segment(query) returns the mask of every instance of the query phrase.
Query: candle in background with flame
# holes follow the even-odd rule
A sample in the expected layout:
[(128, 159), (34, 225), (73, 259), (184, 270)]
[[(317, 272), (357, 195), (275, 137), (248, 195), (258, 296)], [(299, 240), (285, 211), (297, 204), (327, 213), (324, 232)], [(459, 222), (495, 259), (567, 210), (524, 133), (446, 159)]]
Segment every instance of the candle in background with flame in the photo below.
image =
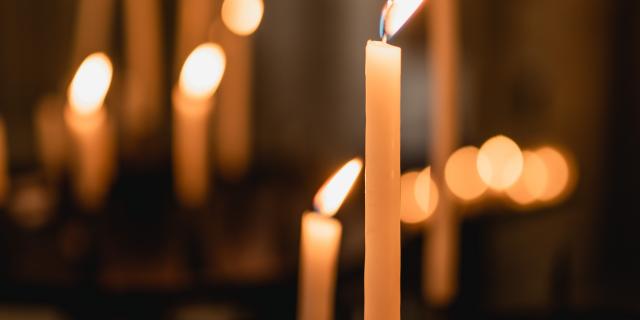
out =
[(225, 70), (225, 53), (219, 45), (212, 43), (204, 43), (196, 48), (187, 58), (181, 72), (178, 85), (173, 92), (173, 158), (175, 190), (179, 201), (184, 205), (190, 207), (198, 207), (204, 205), (209, 187), (210, 171), (208, 153), (208, 132), (209, 116), (213, 106), (213, 96), (219, 85)]
[(264, 8), (263, 0), (225, 0), (222, 5), (221, 12), (221, 19), (224, 26), (216, 24), (214, 32), (219, 33), (220, 44), (224, 47), (228, 58), (225, 74), (225, 81), (221, 84), (218, 96), (216, 115), (215, 135), (216, 161), (222, 177), (230, 181), (237, 181), (244, 176), (250, 164), (252, 143), (251, 117), (252, 91), (253, 41), (251, 36), (258, 27), (262, 19)]
[(103, 103), (111, 83), (112, 77), (112, 65), (108, 56), (103, 53), (95, 53), (88, 56), (79, 67), (69, 87), (67, 94), (68, 106), (65, 110), (65, 119), (73, 144), (73, 178), (72, 183), (74, 193), (80, 206), (85, 210), (95, 210), (101, 205), (112, 181), (114, 165), (114, 144), (111, 127)]
[(392, 320), (400, 318), (400, 126), (401, 49), (385, 42), (394, 35), (417, 9), (422, 1), (388, 1), (382, 12), (380, 24), (380, 34), (382, 41), (368, 41), (366, 48), (365, 74), (366, 78), (365, 186), (365, 269), (364, 316), (366, 320), (377, 319)]
[(342, 224), (333, 217), (337, 212), (360, 174), (362, 167), (362, 160), (355, 158), (348, 162), (326, 182), (317, 193), (314, 199), (315, 212), (304, 212), (302, 219), (300, 251), (298, 305), (298, 320), (326, 320), (333, 319), (337, 262), (342, 232)]

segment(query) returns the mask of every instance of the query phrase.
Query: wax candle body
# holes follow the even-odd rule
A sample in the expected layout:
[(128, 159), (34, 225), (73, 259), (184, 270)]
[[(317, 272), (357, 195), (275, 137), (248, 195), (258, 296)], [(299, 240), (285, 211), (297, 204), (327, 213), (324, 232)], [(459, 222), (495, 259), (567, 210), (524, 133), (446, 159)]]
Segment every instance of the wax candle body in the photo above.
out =
[(88, 211), (96, 210), (102, 204), (111, 184), (114, 168), (114, 154), (115, 150), (111, 127), (108, 120), (106, 111), (103, 107), (90, 114), (83, 115), (75, 112), (69, 106), (65, 110), (65, 119), (73, 145), (72, 189), (81, 208)]
[(126, 131), (127, 149), (131, 152), (140, 152), (140, 140), (157, 128), (162, 115), (162, 85), (163, 81), (162, 72), (162, 42), (160, 33), (161, 29), (161, 2), (154, 0), (125, 0), (123, 3), (126, 32), (125, 37), (126, 62), (127, 64), (125, 100), (123, 111), (123, 127)]
[(48, 181), (55, 184), (59, 181), (65, 168), (68, 150), (67, 143), (68, 145), (67, 129), (64, 122), (64, 107), (65, 103), (63, 98), (53, 95), (43, 97), (36, 107), (34, 125), (36, 129), (36, 134), (38, 149), (38, 155), (46, 177)]
[(365, 158), (365, 297), (364, 315), (367, 320), (375, 319), (388, 320), (400, 319), (400, 105), (401, 49), (378, 41), (368, 41), (366, 48), (366, 125)]
[[(432, 43), (431, 62), (434, 78), (433, 87), (432, 113), (429, 118), (429, 127), (431, 131), (430, 156), (432, 160), (432, 176), (438, 185), (444, 186), (444, 168), (449, 155), (454, 152), (457, 142), (457, 21), (457, 0), (435, 0), (430, 3), (430, 17), (429, 21), (430, 39)], [(455, 295), (457, 285), (458, 223), (452, 194), (443, 190), (438, 207), (432, 219), (432, 223), (427, 226), (424, 246), (423, 265), (423, 287), (424, 295), (430, 303), (443, 306), (448, 305)]]
[(212, 107), (213, 98), (189, 98), (178, 89), (174, 89), (173, 96), (173, 108), (174, 112), (173, 123), (173, 158), (175, 190), (179, 201), (184, 205), (190, 207), (200, 207), (206, 202), (206, 198), (209, 188), (209, 181), (210, 173), (208, 151), (208, 126), (210, 114)]
[(298, 320), (333, 320), (334, 312), (335, 289), (337, 262), (342, 231), (341, 223), (336, 219), (313, 212), (304, 212), (302, 219), (300, 253), (298, 303)]
[(225, 78), (220, 87), (218, 105), (216, 112), (217, 123), (216, 128), (216, 156), (221, 175), (226, 179), (232, 181), (240, 179), (245, 174), (250, 161), (251, 152), (251, 88), (252, 76), (251, 72), (252, 66), (252, 41), (250, 37), (237, 35), (221, 26), (220, 41), (228, 56)]

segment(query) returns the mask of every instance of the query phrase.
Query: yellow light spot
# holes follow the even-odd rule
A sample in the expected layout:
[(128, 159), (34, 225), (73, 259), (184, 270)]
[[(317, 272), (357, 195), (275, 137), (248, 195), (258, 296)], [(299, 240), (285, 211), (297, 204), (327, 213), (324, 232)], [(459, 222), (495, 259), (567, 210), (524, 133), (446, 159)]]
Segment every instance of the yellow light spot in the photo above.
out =
[(349, 161), (330, 178), (325, 183), (319, 190), (314, 198), (314, 206), (318, 212), (325, 215), (332, 216), (337, 212), (360, 174), (362, 167), (362, 162), (358, 157)]
[(575, 172), (570, 166), (566, 156), (556, 149), (549, 147), (544, 147), (535, 151), (536, 153), (544, 163), (548, 171), (549, 181), (539, 198), (543, 201), (553, 201), (566, 195), (569, 191), (572, 180), (571, 172)]
[(76, 72), (70, 85), (67, 94), (68, 101), (73, 112), (82, 115), (86, 115), (93, 114), (101, 108), (106, 95), (110, 86), (112, 75), (112, 65), (108, 56), (104, 53), (98, 52), (90, 55), (84, 60)]
[(523, 157), (519, 147), (514, 141), (503, 135), (498, 135), (486, 141), (481, 147), (477, 156), (477, 170), (483, 182), (493, 189), (499, 191), (504, 190), (514, 184), (518, 179), (522, 171), (523, 165)]
[(477, 162), (478, 148), (471, 146), (467, 146), (459, 149), (451, 155), (447, 161), (445, 168), (445, 180), (452, 193), (459, 198), (468, 201), (473, 200), (481, 196), (488, 188), (481, 178), (478, 172), (476, 162)]
[(228, 29), (238, 35), (245, 36), (252, 34), (258, 27), (262, 19), (264, 8), (263, 0), (225, 0), (222, 6), (221, 13), (222, 21)]
[(189, 55), (184, 64), (180, 73), (179, 84), (180, 90), (189, 97), (197, 99), (202, 99), (207, 98), (214, 94), (219, 85), (225, 70), (226, 58), (223, 49), (218, 44), (212, 43), (204, 43), (199, 46)]
[(528, 205), (539, 199), (547, 187), (549, 179), (548, 178), (548, 170), (543, 160), (536, 153), (529, 151), (523, 151), (524, 163), (522, 173), (516, 183), (506, 190), (507, 194), (512, 200), (521, 205)]
[(433, 213), (437, 206), (439, 194), (438, 189), (435, 183), (430, 177), (430, 167), (425, 168), (422, 172), (412, 171), (403, 174), (401, 178), (401, 219), (403, 222), (413, 224), (422, 222), (429, 218)]

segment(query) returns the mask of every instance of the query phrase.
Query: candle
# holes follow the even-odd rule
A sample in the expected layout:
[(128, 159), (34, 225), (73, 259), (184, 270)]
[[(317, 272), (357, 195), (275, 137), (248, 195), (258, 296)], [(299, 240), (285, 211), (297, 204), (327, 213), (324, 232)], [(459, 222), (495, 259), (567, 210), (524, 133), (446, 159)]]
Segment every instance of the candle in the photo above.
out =
[[(85, 57), (93, 52), (104, 51), (108, 50), (112, 34), (112, 30), (115, 7), (115, 0), (79, 0), (78, 3), (74, 34), (71, 63), (74, 66), (80, 64)], [(65, 77), (65, 82), (69, 80)]]
[(42, 166), (46, 178), (50, 183), (55, 184), (60, 181), (66, 164), (68, 137), (63, 115), (65, 102), (63, 96), (53, 95), (47, 95), (40, 100), (36, 108), (34, 118), (39, 160)]
[(111, 130), (103, 103), (112, 79), (112, 66), (108, 57), (103, 53), (95, 53), (90, 55), (82, 62), (71, 83), (67, 92), (68, 106), (65, 110), (64, 117), (71, 136), (73, 140), (74, 155), (73, 176), (72, 185), (74, 193), (81, 208), (85, 210), (95, 210), (101, 205), (109, 187), (112, 178), (114, 150)]
[(177, 4), (178, 9), (177, 26), (177, 32), (175, 60), (176, 70), (179, 66), (196, 47), (207, 40), (208, 34), (214, 11), (214, 5), (215, 1), (209, 0), (179, 0)]
[(222, 6), (221, 16), (224, 27), (220, 26), (220, 43), (224, 47), (228, 57), (224, 83), (222, 83), (218, 94), (217, 119), (215, 136), (216, 140), (216, 156), (221, 175), (227, 180), (236, 181), (243, 177), (246, 172), (250, 162), (252, 141), (251, 137), (252, 65), (253, 40), (250, 36), (257, 28), (262, 18), (264, 4), (261, 0), (225, 0)]
[(381, 36), (384, 41), (368, 41), (366, 48), (366, 63), (365, 67), (366, 83), (365, 182), (365, 224), (364, 315), (365, 319), (382, 319), (387, 320), (400, 319), (400, 137), (400, 93), (401, 71), (401, 49), (386, 43), (387, 39), (397, 32), (418, 7), (421, 1), (388, 1), (381, 15)]
[(125, 0), (123, 4), (124, 18), (126, 31), (125, 38), (126, 65), (127, 69), (125, 81), (125, 93), (122, 111), (123, 115), (123, 128), (126, 134), (126, 149), (130, 152), (141, 152), (135, 148), (140, 148), (141, 139), (147, 138), (150, 133), (156, 129), (161, 119), (163, 82), (162, 62), (161, 13), (161, 2), (154, 0)]
[(334, 295), (336, 276), (337, 263), (342, 231), (342, 224), (333, 217), (340, 207), (359, 175), (362, 167), (362, 161), (356, 158), (348, 162), (321, 187), (314, 199), (315, 212), (308, 211), (303, 214), (301, 231), (299, 284), (298, 299), (298, 320), (328, 320), (333, 318)]
[(0, 206), (4, 206), (6, 204), (8, 196), (10, 181), (9, 175), (8, 154), (6, 134), (6, 127), (3, 118), (0, 118)]
[[(429, 125), (432, 137), (429, 148), (433, 171), (433, 178), (438, 185), (444, 186), (444, 172), (448, 156), (455, 150), (457, 143), (457, 53), (457, 0), (431, 0), (430, 5), (430, 16), (427, 20), (431, 45), (430, 57), (433, 74), (433, 82), (431, 113), (429, 117)], [(425, 228), (423, 263), (423, 290), (425, 299), (432, 304), (443, 306), (448, 305), (456, 294), (457, 288), (458, 223), (453, 200), (453, 195), (448, 192), (442, 192), (439, 205), (429, 226)]]
[(210, 170), (208, 163), (208, 131), (209, 115), (213, 107), (213, 96), (222, 78), (225, 67), (225, 54), (219, 45), (212, 43), (204, 43), (196, 48), (189, 56), (184, 64), (180, 76), (178, 85), (173, 91), (173, 159), (175, 187), (178, 199), (183, 205), (190, 207), (198, 207), (204, 205), (209, 187)]

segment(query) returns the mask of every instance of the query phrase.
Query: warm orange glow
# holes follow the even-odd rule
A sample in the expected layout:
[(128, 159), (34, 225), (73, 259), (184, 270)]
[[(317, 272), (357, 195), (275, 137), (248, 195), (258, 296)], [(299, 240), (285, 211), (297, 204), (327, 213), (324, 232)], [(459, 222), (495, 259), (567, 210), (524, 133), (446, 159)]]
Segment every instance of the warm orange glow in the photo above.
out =
[(409, 19), (417, 10), (423, 2), (423, 0), (388, 0), (383, 10), (382, 17), (383, 21), (382, 22), (382, 36), (393, 36)]
[(411, 224), (423, 222), (431, 216), (437, 206), (439, 194), (437, 187), (430, 176), (430, 167), (425, 168), (422, 172), (412, 171), (403, 174), (401, 178), (401, 220), (406, 223), (411, 223)]
[(223, 49), (218, 44), (212, 43), (204, 43), (199, 46), (189, 55), (184, 64), (180, 73), (179, 84), (180, 91), (191, 98), (198, 99), (205, 99), (214, 94), (219, 85), (225, 70), (226, 58)]
[(100, 109), (110, 86), (112, 75), (112, 65), (108, 56), (104, 53), (98, 52), (90, 55), (84, 60), (76, 72), (68, 89), (67, 96), (70, 107), (76, 114), (86, 115), (94, 113)]
[(568, 193), (572, 177), (571, 175), (572, 171), (566, 156), (556, 149), (549, 147), (544, 147), (534, 151), (544, 163), (548, 173), (549, 179), (546, 187), (539, 197), (541, 201), (553, 201)]
[(548, 182), (548, 173), (547, 168), (543, 160), (536, 153), (529, 151), (523, 151), (523, 155), (524, 161), (522, 173), (516, 183), (506, 190), (507, 194), (512, 200), (521, 205), (527, 205), (539, 199), (546, 189)]
[(245, 36), (252, 34), (258, 27), (262, 19), (264, 8), (264, 4), (262, 0), (225, 0), (222, 5), (221, 13), (222, 21), (228, 29), (238, 35)]
[(449, 188), (454, 195), (464, 200), (470, 201), (477, 198), (483, 194), (488, 187), (482, 180), (478, 172), (476, 162), (477, 162), (478, 148), (471, 146), (467, 146), (459, 149), (451, 155), (447, 161), (445, 168), (445, 180)]
[(325, 183), (318, 191), (314, 198), (314, 206), (319, 213), (330, 216), (335, 215), (357, 179), (362, 169), (362, 161), (358, 158), (354, 158), (348, 162), (329, 179)]
[(482, 181), (495, 190), (503, 190), (514, 184), (518, 179), (522, 171), (523, 165), (523, 157), (519, 147), (514, 141), (507, 137), (502, 135), (498, 135), (487, 140), (480, 149), (477, 156), (477, 169)]

